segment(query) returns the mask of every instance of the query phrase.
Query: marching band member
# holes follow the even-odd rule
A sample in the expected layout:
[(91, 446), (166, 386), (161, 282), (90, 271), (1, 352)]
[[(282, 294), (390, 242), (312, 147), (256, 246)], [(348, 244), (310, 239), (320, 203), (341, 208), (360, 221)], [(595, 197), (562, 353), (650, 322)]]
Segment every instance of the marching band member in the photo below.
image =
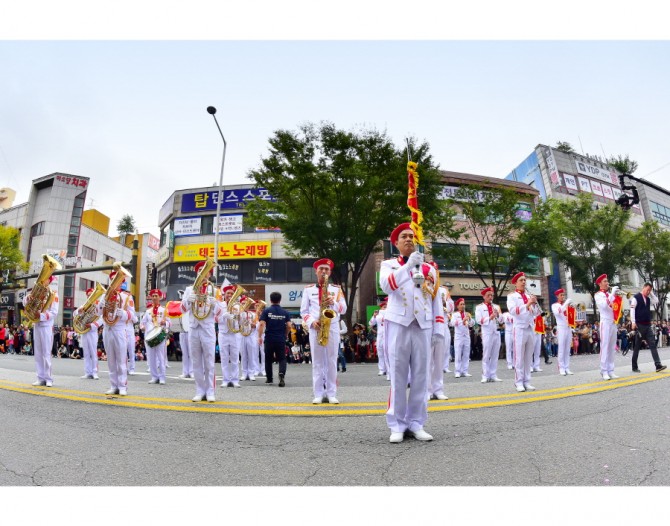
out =
[[(107, 296), (98, 303), (98, 312), (104, 321), (103, 332), (103, 340), (107, 357), (111, 388), (105, 394), (112, 395), (116, 394), (123, 396), (127, 396), (127, 351), (125, 323), (135, 315), (134, 301), (131, 295), (126, 291), (119, 289), (107, 299)], [(110, 272), (110, 280), (113, 281), (118, 271)], [(111, 319), (105, 316), (106, 311), (110, 314)], [(111, 304), (107, 307), (108, 300)]]
[(501, 342), (498, 330), (498, 324), (501, 314), (500, 306), (492, 303), (494, 291), (492, 287), (487, 287), (480, 292), (485, 301), (476, 307), (475, 315), (476, 321), (481, 326), (481, 332), (483, 352), (482, 357), (482, 383), (491, 382), (501, 382), (502, 380), (497, 377), (497, 367), (499, 356)]
[(599, 311), (600, 319), (599, 329), (600, 343), (600, 369), (603, 380), (619, 378), (614, 372), (614, 361), (617, 331), (617, 327), (614, 320), (614, 315), (613, 306), (619, 287), (613, 287), (611, 292), (608, 292), (609, 286), (608, 278), (606, 274), (602, 274), (597, 278), (595, 282), (599, 287), (599, 291), (595, 293), (594, 298)]
[(223, 288), (223, 308), (222, 312), (226, 312), (230, 316), (217, 318), (218, 328), (218, 337), (222, 378), (221, 387), (241, 387), (238, 380), (239, 374), (239, 360), (240, 352), (239, 348), (242, 338), (240, 334), (232, 331), (230, 326), (236, 323), (231, 317), (231, 300), (236, 289), (236, 285), (229, 285)]
[[(128, 320), (125, 324), (126, 334), (127, 353), (129, 358), (128, 363), (128, 375), (135, 375), (135, 352), (136, 348), (135, 343), (135, 329), (134, 324), (139, 322), (135, 313), (133, 313), (133, 318)], [(122, 291), (128, 291), (128, 284), (124, 281), (121, 286)]]
[[(431, 345), (444, 338), (444, 322), (442, 301), (438, 294), (433, 297), (420, 283), (429, 278), (437, 282), (435, 267), (423, 263), (424, 255), (415, 249), (415, 234), (409, 223), (402, 223), (390, 234), (390, 241), (399, 251), (400, 257), (383, 261), (380, 270), (380, 287), (389, 296), (384, 322), (391, 381), (391, 389), (386, 420), (391, 432), (389, 442), (394, 443), (403, 442), (405, 431), (421, 441), (429, 441), (434, 438), (424, 430), (427, 414), (428, 369), (430, 365)], [(407, 394), (407, 383), (411, 367), (411, 386)]]
[(514, 319), (514, 331), (515, 386), (518, 392), (536, 389), (530, 383), (532, 362), (535, 342), (534, 334), (534, 318), (541, 313), (536, 297), (525, 293), (526, 279), (524, 272), (519, 272), (511, 279), (511, 283), (516, 287), (515, 291), (509, 294), (507, 298), (507, 308)]
[(445, 338), (444, 345), (445, 349), (443, 371), (445, 373), (450, 373), (451, 371), (449, 367), (451, 355), (451, 334), (449, 328), (452, 315), (454, 311), (454, 302), (447, 287), (441, 285), (438, 290), (443, 304), (445, 323)]
[(542, 334), (534, 331), (533, 348), (533, 359), (532, 363), (531, 372), (542, 372), (543, 370), (540, 366), (540, 362), (542, 343)]
[[(152, 289), (149, 294), (152, 302), (151, 306), (144, 314), (141, 323), (144, 328), (145, 336), (149, 334), (157, 327), (161, 327), (163, 331), (167, 332), (170, 327), (170, 322), (166, 315), (165, 308), (159, 305), (162, 297), (162, 292), (158, 289)], [(146, 345), (147, 356), (147, 360), (149, 364), (151, 378), (148, 383), (165, 385), (166, 381), (166, 348), (167, 342), (165, 338), (154, 346)]]
[[(239, 341), (240, 349), (242, 374), (240, 376), (240, 380), (246, 380), (255, 381), (258, 370), (258, 335), (256, 313), (251, 310), (256, 302), (252, 302), (250, 308), (240, 314), (240, 320), (244, 321), (250, 325), (251, 331), (248, 335), (240, 334), (241, 337)], [(240, 300), (244, 302), (246, 298), (241, 296)]]
[[(31, 385), (38, 386), (52, 387), (53, 383), (52, 368), (51, 364), (53, 341), (54, 336), (53, 331), (53, 325), (59, 309), (59, 302), (57, 292), (57, 278), (52, 275), (49, 278), (49, 285), (53, 298), (49, 306), (45, 306), (39, 315), (39, 321), (34, 322), (33, 334), (34, 338), (33, 345), (33, 351), (35, 360), (37, 380)], [(32, 291), (23, 298), (24, 307), (32, 301)]]
[[(213, 268), (196, 291), (193, 286), (186, 287), (182, 300), (182, 310), (189, 318), (189, 346), (193, 363), (193, 373), (196, 390), (196, 395), (192, 400), (196, 402), (207, 400), (209, 402), (215, 402), (215, 346), (216, 342), (215, 325), (215, 316), (222, 316), (225, 312), (225, 305), (220, 305), (215, 296), (217, 291), (208, 279), (212, 272)], [(202, 261), (195, 265), (195, 271), (198, 276), (206, 262)]]
[[(445, 351), (447, 353), (446, 338), (437, 338), (431, 345), (430, 361), (428, 370), (427, 395), (427, 399), (440, 400), (447, 400), (448, 398), (444, 391), (444, 375)], [(444, 308), (443, 287), (439, 287), (436, 296)], [(436, 277), (440, 274), (437, 262), (428, 263), (435, 269)], [(448, 328), (445, 323), (444, 332), (449, 333)]]
[(571, 299), (566, 299), (566, 294), (563, 288), (554, 291), (558, 301), (552, 304), (552, 312), (556, 320), (557, 328), (558, 352), (558, 356), (559, 374), (564, 376), (574, 374), (569, 370), (570, 350), (572, 343), (572, 331), (568, 322), (568, 309), (571, 303)]
[(507, 311), (502, 314), (502, 320), (504, 324), (505, 351), (506, 353), (507, 369), (511, 371), (514, 367), (513, 330), (513, 316)]
[[(335, 404), (340, 403), (336, 397), (337, 385), (337, 366), (338, 348), (340, 340), (340, 316), (346, 312), (346, 303), (340, 287), (329, 283), (329, 279), (335, 264), (329, 259), (323, 258), (316, 261), (313, 265), (317, 275), (317, 284), (311, 285), (304, 289), (300, 312), (301, 317), (309, 329), (309, 336), (312, 364), (313, 404), (320, 404), (327, 398), (328, 403)], [(328, 331), (322, 331), (322, 324), (327, 318), (331, 323)], [(322, 338), (327, 339), (327, 343), (323, 345), (318, 341)], [(326, 313), (331, 316), (326, 318)]]
[(465, 301), (462, 297), (455, 301), (456, 310), (451, 317), (450, 326), (454, 327), (454, 343), (455, 357), (454, 374), (455, 378), (468, 377), (472, 376), (468, 371), (469, 367), (471, 346), (470, 328), (474, 325), (474, 321), (469, 313), (465, 311)]
[(189, 339), (189, 315), (184, 316), (183, 313), (180, 318), (181, 326), (182, 329), (179, 334), (179, 342), (182, 353), (182, 374), (178, 377), (183, 378), (193, 378), (193, 364), (190, 350)]
[(378, 376), (387, 376), (388, 366), (388, 362), (386, 354), (386, 348), (384, 338), (384, 327), (383, 322), (387, 303), (384, 301), (379, 306), (379, 310), (376, 311), (369, 323), (370, 328), (375, 327), (377, 328), (376, 345), (378, 361), (378, 370), (379, 368)]
[[(85, 333), (80, 335), (80, 340), (83, 351), (85, 373), (82, 379), (99, 379), (98, 372), (98, 358), (97, 354), (98, 334), (98, 328), (103, 326), (102, 319), (99, 317), (87, 325), (90, 330)], [(80, 306), (74, 311), (73, 316), (77, 316), (84, 314)], [(94, 290), (92, 287), (86, 290), (86, 298), (90, 297)]]

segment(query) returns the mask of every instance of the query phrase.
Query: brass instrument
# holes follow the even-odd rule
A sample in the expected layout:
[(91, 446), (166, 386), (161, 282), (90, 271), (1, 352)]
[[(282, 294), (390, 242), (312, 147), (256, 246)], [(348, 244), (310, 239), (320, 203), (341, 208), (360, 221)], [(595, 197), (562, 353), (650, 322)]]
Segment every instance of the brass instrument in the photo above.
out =
[(116, 313), (117, 308), (123, 308), (118, 290), (125, 279), (132, 277), (131, 273), (126, 269), (122, 265), (119, 261), (112, 264), (116, 271), (116, 273), (112, 281), (105, 292), (105, 303), (102, 315), (103, 319), (107, 325), (112, 326), (116, 324), (118, 320)]
[(240, 313), (245, 313), (244, 319), (240, 319), (240, 328), (239, 332), (245, 337), (250, 335), (252, 331), (252, 326), (249, 309), (255, 302), (252, 298), (247, 298), (240, 304)]
[(317, 337), (318, 344), (322, 346), (327, 346), (329, 339), (329, 334), (331, 322), (335, 317), (336, 315), (335, 311), (329, 307), (327, 301), (329, 297), (328, 290), (328, 276), (324, 274), (324, 279), (322, 287), (322, 295), (320, 307), (320, 316), (319, 321), (320, 325)]
[(53, 301), (54, 297), (54, 293), (49, 287), (49, 283), (51, 275), (54, 271), (62, 268), (60, 264), (55, 259), (45, 253), (43, 256), (43, 264), (40, 273), (27, 301), (24, 314), (27, 320), (33, 323), (40, 321), (40, 313), (48, 309)]
[(621, 289), (618, 289), (616, 293), (617, 296), (625, 296), (629, 301), (630, 299), (630, 298), (634, 296), (635, 293), (629, 291), (625, 291)]
[(84, 304), (80, 308), (80, 313), (75, 315), (73, 318), (73, 330), (79, 334), (88, 333), (91, 329), (89, 325), (99, 318), (97, 311), (96, 304), (97, 301), (107, 290), (100, 284), (96, 282), (95, 288)]
[(210, 271), (216, 263), (213, 259), (207, 257), (205, 263), (196, 277), (193, 286), (193, 291), (195, 295), (195, 299), (192, 311), (196, 319), (203, 320), (207, 318), (210, 314), (213, 302), (209, 298), (209, 294), (206, 292), (202, 292), (203, 286), (208, 279)]
[(235, 333), (240, 332), (240, 318), (241, 306), (239, 302), (239, 297), (247, 292), (244, 288), (236, 284), (236, 288), (227, 304), (227, 310), (233, 316), (227, 319), (227, 323), (229, 331)]

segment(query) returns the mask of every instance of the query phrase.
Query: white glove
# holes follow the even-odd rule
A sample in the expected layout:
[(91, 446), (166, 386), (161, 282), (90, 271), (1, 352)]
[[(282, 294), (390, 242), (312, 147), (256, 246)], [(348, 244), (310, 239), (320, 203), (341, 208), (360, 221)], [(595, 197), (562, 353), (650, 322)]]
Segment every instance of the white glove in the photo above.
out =
[(567, 306), (571, 304), (572, 304), (572, 300), (569, 298), (565, 300), (565, 305)]
[(409, 257), (407, 263), (408, 266), (413, 267), (417, 266), (422, 264), (424, 260), (424, 255), (418, 251), (414, 251)]
[(619, 291), (619, 287), (617, 286), (613, 286), (615, 287), (612, 287), (611, 293), (612, 295), (616, 295), (617, 291)]
[(48, 319), (46, 313), (40, 313), (40, 320), (38, 321), (47, 321)]
[(116, 317), (121, 318), (123, 315), (125, 311), (123, 309), (119, 308), (117, 308), (115, 312)]
[(431, 346), (433, 346), (444, 340), (444, 336), (440, 334), (436, 333), (432, 335), (431, 340)]

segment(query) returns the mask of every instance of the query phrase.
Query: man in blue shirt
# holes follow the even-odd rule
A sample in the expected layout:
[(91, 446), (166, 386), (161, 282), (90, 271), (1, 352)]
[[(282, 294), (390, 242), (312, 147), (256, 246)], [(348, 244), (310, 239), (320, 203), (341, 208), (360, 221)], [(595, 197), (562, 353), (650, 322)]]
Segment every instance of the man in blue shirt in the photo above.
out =
[(270, 296), (271, 306), (264, 309), (260, 317), (258, 337), (259, 345), (262, 345), (264, 333), (265, 335), (265, 341), (264, 348), (265, 356), (266, 384), (273, 384), (273, 371), (272, 366), (275, 359), (279, 362), (279, 387), (285, 387), (284, 379), (287, 365), (286, 352), (286, 342), (291, 326), (291, 321), (289, 313), (280, 306), (281, 296), (280, 292), (272, 292)]

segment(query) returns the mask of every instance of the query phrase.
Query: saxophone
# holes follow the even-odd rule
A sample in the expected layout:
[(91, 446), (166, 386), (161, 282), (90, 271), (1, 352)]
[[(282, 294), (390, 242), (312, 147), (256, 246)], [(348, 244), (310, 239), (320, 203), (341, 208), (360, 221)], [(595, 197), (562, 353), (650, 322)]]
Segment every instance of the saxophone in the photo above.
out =
[(88, 333), (91, 329), (89, 324), (97, 320), (99, 316), (97, 310), (95, 303), (106, 291), (106, 290), (103, 286), (96, 282), (95, 290), (91, 294), (85, 303), (80, 307), (80, 313), (74, 316), (73, 321), (73, 330), (79, 334)]
[(329, 334), (331, 322), (335, 317), (336, 315), (335, 311), (329, 307), (327, 301), (329, 297), (328, 290), (328, 277), (326, 274), (322, 287), (322, 295), (320, 307), (320, 316), (319, 321), (320, 325), (317, 337), (318, 344), (322, 346), (327, 346), (329, 339)]
[(48, 309), (53, 301), (54, 297), (54, 293), (49, 288), (49, 278), (54, 271), (62, 268), (60, 264), (55, 259), (45, 253), (43, 256), (43, 264), (40, 273), (27, 301), (24, 314), (28, 321), (34, 323), (40, 321), (40, 313)]
[(207, 282), (211, 270), (214, 266), (215, 262), (212, 258), (207, 258), (205, 263), (198, 274), (193, 285), (193, 291), (195, 295), (195, 300), (192, 312), (196, 319), (201, 320), (205, 320), (210, 314), (212, 307), (212, 303), (209, 299), (207, 292), (202, 292), (203, 285)]
[(116, 269), (116, 274), (107, 289), (105, 295), (105, 304), (103, 310), (102, 316), (105, 322), (110, 326), (112, 326), (117, 323), (118, 319), (116, 312), (116, 308), (123, 308), (119, 294), (117, 292), (124, 280), (132, 277), (131, 273), (122, 266), (121, 263), (116, 262), (112, 265)]

